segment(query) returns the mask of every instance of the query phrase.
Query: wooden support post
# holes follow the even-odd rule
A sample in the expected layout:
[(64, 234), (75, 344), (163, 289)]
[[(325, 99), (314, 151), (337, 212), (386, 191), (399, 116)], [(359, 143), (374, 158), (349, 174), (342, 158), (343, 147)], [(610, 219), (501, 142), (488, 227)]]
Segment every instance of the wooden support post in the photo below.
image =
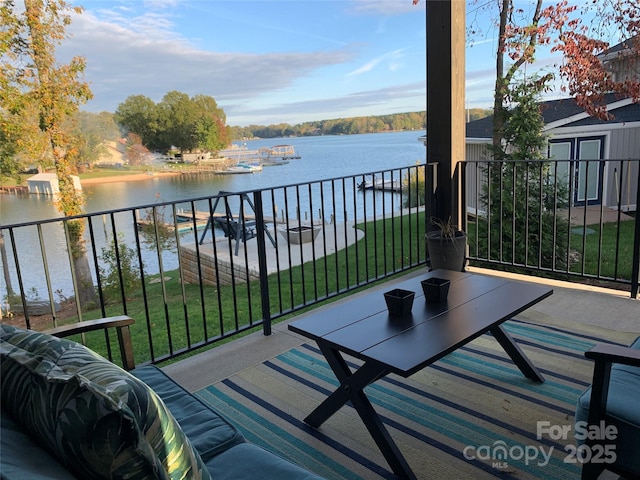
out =
[(457, 0), (426, 1), (427, 59), (427, 163), (438, 163), (435, 184), (435, 204), (431, 210), (434, 216), (444, 220), (451, 216), (453, 222), (460, 225), (462, 212), (465, 208), (460, 203), (459, 194), (454, 187), (454, 176), (457, 162), (464, 159), (465, 151), (465, 2)]

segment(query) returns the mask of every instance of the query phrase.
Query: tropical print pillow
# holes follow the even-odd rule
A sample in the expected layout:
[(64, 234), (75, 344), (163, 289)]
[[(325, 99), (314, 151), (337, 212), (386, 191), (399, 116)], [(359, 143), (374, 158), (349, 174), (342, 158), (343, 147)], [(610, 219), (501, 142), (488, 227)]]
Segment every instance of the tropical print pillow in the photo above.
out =
[(70, 471), (80, 478), (137, 480), (142, 479), (210, 479), (209, 475), (200, 458), (160, 398), (144, 383), (117, 366), (78, 343), (40, 333), (0, 324), (0, 380), (2, 405), (26, 431), (52, 453)]

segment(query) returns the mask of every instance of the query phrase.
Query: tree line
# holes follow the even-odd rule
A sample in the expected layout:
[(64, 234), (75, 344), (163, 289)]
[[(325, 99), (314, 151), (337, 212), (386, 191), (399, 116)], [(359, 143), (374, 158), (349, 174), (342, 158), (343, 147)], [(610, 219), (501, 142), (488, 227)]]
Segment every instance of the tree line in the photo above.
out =
[[(424, 129), (426, 112), (417, 112), (313, 121), (292, 125), (286, 123), (267, 125), (252, 125), (245, 127), (223, 125), (225, 114), (212, 97), (197, 95), (191, 98), (180, 92), (174, 91), (166, 94), (161, 102), (157, 103), (142, 95), (131, 96), (119, 105), (115, 113), (107, 112), (94, 113), (79, 110), (68, 117), (69, 130), (75, 140), (75, 171), (80, 172), (97, 162), (107, 150), (107, 142), (121, 142), (125, 160), (132, 165), (139, 165), (150, 151), (167, 152), (172, 148), (186, 152), (199, 150), (215, 152), (228, 147), (232, 141), (250, 138), (267, 138), (320, 135), (342, 135)], [(55, 164), (52, 156), (37, 154), (35, 148), (17, 155), (5, 155), (0, 162), (0, 177), (10, 178), (36, 167), (43, 169), (53, 168)], [(471, 121), (489, 115), (491, 110), (471, 109), (468, 116)], [(32, 142), (40, 136), (31, 132)], [(11, 142), (2, 144), (7, 148)]]
[[(384, 132), (388, 131), (419, 130), (426, 128), (426, 111), (391, 114), (376, 116), (365, 116), (305, 122), (300, 124), (292, 125), (286, 123), (272, 124), (267, 126), (257, 125), (250, 125), (245, 127), (231, 126), (231, 135), (234, 140), (238, 140), (250, 138), (269, 138), (299, 136), (332, 135), (342, 135)], [(490, 115), (492, 111), (478, 108), (469, 110), (468, 114), (470, 121)]]

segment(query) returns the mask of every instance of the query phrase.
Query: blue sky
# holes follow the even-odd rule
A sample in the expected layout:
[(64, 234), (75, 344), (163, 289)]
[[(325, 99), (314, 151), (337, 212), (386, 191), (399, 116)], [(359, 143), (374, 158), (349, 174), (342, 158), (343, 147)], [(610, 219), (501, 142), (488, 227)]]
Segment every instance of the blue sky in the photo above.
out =
[[(212, 96), (225, 111), (229, 125), (290, 123), (346, 117), (425, 110), (425, 0), (414, 6), (411, 0), (152, 0), (77, 1), (73, 4), (84, 6), (84, 14), (74, 18), (68, 32), (71, 36), (59, 49), (62, 62), (72, 55), (83, 55), (87, 60), (86, 79), (90, 84), (95, 98), (82, 108), (93, 112), (112, 111), (130, 95), (144, 95), (158, 103), (168, 91), (176, 90), (190, 95), (203, 94)], [(466, 63), (467, 103), (469, 107), (489, 108), (493, 98), (495, 34), (489, 14), (470, 5), (467, 9), (467, 24), (472, 17), (484, 25), (484, 34), (467, 47)], [(536, 69), (553, 61), (542, 52)]]

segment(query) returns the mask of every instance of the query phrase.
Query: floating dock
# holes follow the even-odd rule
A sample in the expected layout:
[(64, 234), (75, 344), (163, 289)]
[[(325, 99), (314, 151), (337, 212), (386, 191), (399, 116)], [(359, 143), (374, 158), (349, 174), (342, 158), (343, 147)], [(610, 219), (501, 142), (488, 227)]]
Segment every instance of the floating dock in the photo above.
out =
[(358, 185), (358, 189), (362, 191), (369, 190), (387, 191), (394, 192), (400, 192), (402, 189), (402, 182), (399, 180), (389, 180), (377, 179), (374, 181), (367, 180), (362, 182)]

